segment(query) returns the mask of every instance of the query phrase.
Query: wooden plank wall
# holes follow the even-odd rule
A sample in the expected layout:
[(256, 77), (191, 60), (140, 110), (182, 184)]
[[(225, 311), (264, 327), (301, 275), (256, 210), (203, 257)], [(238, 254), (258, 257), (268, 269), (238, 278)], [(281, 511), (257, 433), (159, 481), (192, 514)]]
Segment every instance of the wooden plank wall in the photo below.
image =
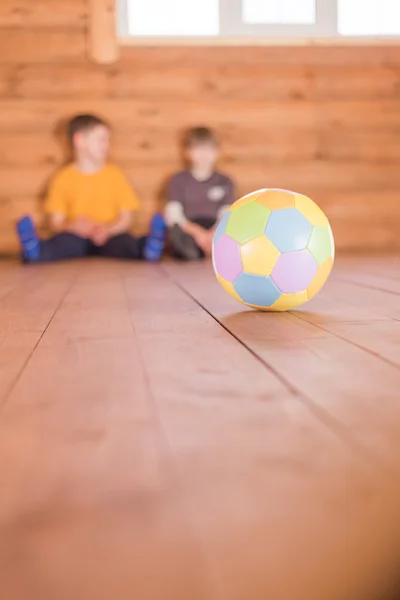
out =
[(331, 218), (339, 249), (400, 249), (400, 46), (378, 47), (125, 48), (118, 64), (108, 67), (93, 65), (86, 57), (87, 6), (85, 0), (0, 0), (0, 252), (16, 249), (12, 225), (17, 217), (29, 210), (38, 213), (40, 197), (50, 176), (63, 159), (63, 152), (54, 133), (57, 123), (77, 111), (96, 111), (111, 121), (115, 131), (114, 157), (121, 163), (142, 198), (143, 210), (138, 228), (143, 229), (157, 202), (160, 187), (167, 176), (179, 166), (180, 158), (176, 140), (183, 127), (203, 123), (215, 127), (222, 137), (224, 151), (220, 166), (237, 179), (240, 194), (266, 186), (291, 188), (310, 195), (324, 207)]

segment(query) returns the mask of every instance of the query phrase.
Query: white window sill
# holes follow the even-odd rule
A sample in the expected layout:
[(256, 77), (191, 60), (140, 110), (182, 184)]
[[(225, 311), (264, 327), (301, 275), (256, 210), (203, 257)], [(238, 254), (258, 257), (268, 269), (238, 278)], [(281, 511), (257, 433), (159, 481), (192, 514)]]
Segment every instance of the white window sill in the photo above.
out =
[(256, 46), (347, 46), (351, 45), (368, 46), (395, 46), (400, 45), (400, 37), (348, 36), (335, 36), (319, 38), (315, 37), (278, 37), (246, 36), (242, 37), (206, 36), (130, 36), (126, 37), (119, 37), (119, 44), (123, 46), (225, 46), (245, 46), (249, 47)]

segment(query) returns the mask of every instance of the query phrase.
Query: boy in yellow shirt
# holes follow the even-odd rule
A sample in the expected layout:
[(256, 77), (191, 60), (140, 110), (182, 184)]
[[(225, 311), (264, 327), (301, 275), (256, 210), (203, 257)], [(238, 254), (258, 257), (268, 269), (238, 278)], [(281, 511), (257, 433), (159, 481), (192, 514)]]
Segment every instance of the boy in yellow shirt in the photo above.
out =
[(139, 209), (139, 201), (122, 172), (117, 166), (108, 163), (108, 155), (110, 142), (110, 129), (102, 119), (90, 114), (84, 114), (73, 117), (68, 126), (68, 135), (74, 151), (74, 162), (61, 169), (52, 182), (46, 201), (45, 208), (51, 230), (55, 235), (47, 240), (40, 240), (31, 217), (25, 217), (18, 222), (17, 229), (25, 262), (44, 262), (69, 259), (93, 255), (113, 258), (159, 260), (163, 252), (167, 228), (161, 215), (157, 215), (153, 218), (149, 235), (145, 238), (136, 238), (129, 234), (132, 223), (133, 212)]

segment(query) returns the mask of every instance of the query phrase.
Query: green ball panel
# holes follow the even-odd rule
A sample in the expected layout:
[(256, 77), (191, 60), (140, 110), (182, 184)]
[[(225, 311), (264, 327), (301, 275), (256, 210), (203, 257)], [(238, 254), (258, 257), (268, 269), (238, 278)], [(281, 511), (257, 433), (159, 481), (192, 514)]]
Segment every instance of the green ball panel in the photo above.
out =
[(255, 202), (251, 202), (238, 207), (231, 212), (226, 228), (226, 234), (228, 235), (237, 242), (241, 244), (245, 243), (263, 234), (270, 214), (270, 211), (264, 206)]
[(331, 242), (331, 238), (330, 233), (328, 227), (318, 227), (318, 226), (313, 229), (308, 246), (308, 248), (320, 266), (329, 258), (329, 257), (333, 255), (333, 250)]

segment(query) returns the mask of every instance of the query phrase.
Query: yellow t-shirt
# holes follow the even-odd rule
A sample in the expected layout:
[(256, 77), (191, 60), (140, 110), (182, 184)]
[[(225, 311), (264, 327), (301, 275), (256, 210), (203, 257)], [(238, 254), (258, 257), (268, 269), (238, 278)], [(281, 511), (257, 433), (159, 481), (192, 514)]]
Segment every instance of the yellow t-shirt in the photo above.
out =
[(137, 197), (121, 170), (112, 164), (105, 165), (100, 171), (90, 174), (80, 172), (73, 163), (61, 169), (55, 177), (50, 187), (45, 207), (47, 213), (55, 213), (64, 215), (69, 222), (82, 216), (99, 223), (109, 224), (117, 220), (122, 210), (138, 210), (139, 202)]

